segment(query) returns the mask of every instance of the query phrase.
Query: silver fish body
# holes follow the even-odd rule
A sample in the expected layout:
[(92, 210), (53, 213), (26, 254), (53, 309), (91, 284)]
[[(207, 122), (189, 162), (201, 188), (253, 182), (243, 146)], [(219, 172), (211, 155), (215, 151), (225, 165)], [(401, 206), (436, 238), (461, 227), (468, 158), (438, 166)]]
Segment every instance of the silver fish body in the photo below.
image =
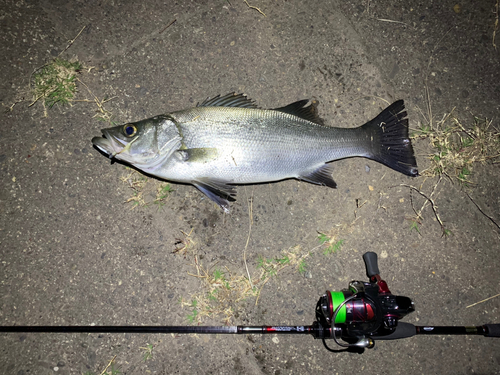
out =
[(295, 178), (335, 188), (336, 184), (331, 177), (332, 167), (328, 162), (349, 157), (359, 156), (376, 160), (412, 177), (418, 174), (412, 147), (408, 135), (408, 122), (402, 100), (394, 103), (373, 120), (358, 128), (337, 128), (324, 126), (317, 114), (315, 105), (306, 106), (307, 99), (276, 109), (259, 109), (243, 95), (230, 94), (225, 96), (208, 99), (196, 107), (167, 114), (140, 121), (102, 130), (104, 137), (96, 137), (91, 140), (96, 147), (111, 157), (129, 164), (151, 175), (167, 180), (193, 184), (227, 212), (229, 208), (228, 200), (232, 200), (236, 194), (234, 185), (276, 181), (291, 178)]

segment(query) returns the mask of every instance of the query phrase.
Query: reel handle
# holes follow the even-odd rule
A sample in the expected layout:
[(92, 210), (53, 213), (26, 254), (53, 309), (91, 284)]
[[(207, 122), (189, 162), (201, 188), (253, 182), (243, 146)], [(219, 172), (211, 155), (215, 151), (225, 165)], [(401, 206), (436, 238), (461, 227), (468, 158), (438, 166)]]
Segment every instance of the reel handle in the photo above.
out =
[(378, 267), (377, 254), (374, 252), (369, 251), (364, 254), (363, 255), (363, 259), (365, 263), (366, 269), (367, 274), (370, 279), (374, 276), (381, 274)]

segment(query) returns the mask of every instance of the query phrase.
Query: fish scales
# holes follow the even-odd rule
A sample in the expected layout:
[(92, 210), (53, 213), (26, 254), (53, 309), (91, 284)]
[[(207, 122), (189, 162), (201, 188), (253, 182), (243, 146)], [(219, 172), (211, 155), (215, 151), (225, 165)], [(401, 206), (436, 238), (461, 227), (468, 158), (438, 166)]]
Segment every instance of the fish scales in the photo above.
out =
[[(220, 152), (218, 158), (202, 165), (192, 164), (192, 168), (209, 169), (217, 177), (236, 183), (252, 183), (296, 177), (306, 170), (313, 170), (325, 163), (325, 158), (331, 160), (354, 156), (364, 156), (368, 139), (361, 137), (364, 132), (322, 126), (286, 113), (270, 110), (216, 107), (202, 107), (187, 111), (175, 112), (171, 114), (179, 126), (186, 148), (217, 148)], [(168, 175), (178, 174), (177, 170), (171, 170)], [(177, 168), (186, 168), (182, 164)]]

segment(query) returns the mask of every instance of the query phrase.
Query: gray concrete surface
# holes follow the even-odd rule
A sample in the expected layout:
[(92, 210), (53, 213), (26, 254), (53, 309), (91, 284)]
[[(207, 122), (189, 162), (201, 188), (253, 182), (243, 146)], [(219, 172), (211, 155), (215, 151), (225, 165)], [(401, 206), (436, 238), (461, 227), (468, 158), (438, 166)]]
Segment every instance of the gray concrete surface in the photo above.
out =
[[(317, 232), (336, 233), (346, 241), (339, 252), (325, 257), (319, 248), (307, 259), (309, 278), (289, 266), (263, 287), (257, 306), (254, 297), (234, 303), (233, 325), (312, 324), (316, 300), (326, 289), (343, 290), (350, 279), (366, 279), (361, 255), (369, 250), (379, 253), (381, 272), (393, 292), (413, 298), (417, 311), (405, 319), (414, 324), (456, 325), (500, 322), (500, 297), (469, 308), (465, 306), (499, 293), (499, 229), (475, 207), (459, 186), (444, 179), (433, 194), (441, 216), (453, 234), (445, 238), (428, 205), (419, 232), (409, 230), (413, 204), (420, 208), (424, 199), (398, 184), (413, 184), (430, 194), (435, 180), (408, 178), (370, 160), (353, 159), (336, 162), (334, 176), (339, 188), (334, 190), (293, 180), (241, 188), (228, 216), (191, 186), (172, 184), (174, 190), (163, 208), (149, 207), (131, 209), (124, 201), (131, 196), (131, 188), (119, 179), (129, 173), (122, 164), (113, 164), (92, 147), (90, 140), (105, 125), (93, 117), (97, 108), (92, 102), (74, 102), (72, 106), (53, 108), (45, 118), (40, 103), (30, 106), (30, 99), (24, 94), (32, 71), (59, 54), (85, 25), (85, 30), (61, 57), (76, 58), (89, 68), (78, 76), (98, 98), (115, 97), (105, 105), (120, 124), (191, 106), (211, 95), (242, 91), (263, 107), (278, 107), (303, 98), (317, 98), (321, 116), (332, 126), (357, 126), (374, 117), (386, 104), (383, 100), (405, 99), (412, 129), (423, 123), (427, 109), (426, 81), (435, 118), (440, 118), (456, 106), (455, 114), (467, 122), (474, 116), (489, 117), (498, 128), (500, 101), (499, 50), (492, 47), (495, 1), (463, 2), (458, 14), (452, 1), (401, 2), (397, 1), (250, 1), (265, 13), (265, 17), (241, 1), (18, 1), (0, 1), (0, 101), (5, 109), (24, 97), (11, 111), (2, 111), (0, 141), (0, 299), (1, 324), (185, 325), (190, 309), (178, 302), (204, 290), (202, 280), (192, 277), (195, 252), (205, 267), (226, 267), (235, 275), (245, 275), (243, 253), (249, 232), (249, 198), (252, 202), (253, 223), (246, 255), (250, 272), (256, 275), (259, 256), (271, 259), (297, 244), (306, 252), (318, 247)], [(500, 340), (477, 337), (420, 337), (392, 342), (381, 342), (363, 354), (331, 354), (310, 336), (227, 336), (100, 334), (1, 334), (0, 374), (101, 374), (113, 356), (122, 374), (304, 374), (308, 373), (437, 374), (500, 374)], [(477, 167), (471, 196), (484, 211), (499, 223), (499, 163)], [(414, 142), (420, 171), (429, 166), (427, 141)], [(176, 239), (191, 231), (192, 251), (174, 253)], [(143, 349), (148, 343), (154, 345), (153, 358), (142, 361)], [(220, 325), (222, 317), (203, 318), (203, 325)], [(92, 99), (86, 88), (79, 84), (79, 98)]]

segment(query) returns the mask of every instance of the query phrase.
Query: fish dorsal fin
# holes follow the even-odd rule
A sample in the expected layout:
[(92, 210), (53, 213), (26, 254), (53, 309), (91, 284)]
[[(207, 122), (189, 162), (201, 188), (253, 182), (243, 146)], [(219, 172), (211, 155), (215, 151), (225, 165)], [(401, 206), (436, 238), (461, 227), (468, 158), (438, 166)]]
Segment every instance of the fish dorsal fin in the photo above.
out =
[(208, 98), (201, 103), (197, 103), (197, 107), (228, 107), (251, 108), (258, 108), (256, 104), (252, 100), (248, 98), (243, 94), (236, 94), (233, 92), (223, 96), (218, 95), (212, 98)]
[(324, 120), (320, 118), (317, 112), (317, 108), (318, 102), (313, 100), (309, 106), (305, 105), (310, 101), (306, 99), (295, 102), (283, 107), (273, 109), (274, 110), (293, 115), (312, 122), (320, 125), (324, 125)]

